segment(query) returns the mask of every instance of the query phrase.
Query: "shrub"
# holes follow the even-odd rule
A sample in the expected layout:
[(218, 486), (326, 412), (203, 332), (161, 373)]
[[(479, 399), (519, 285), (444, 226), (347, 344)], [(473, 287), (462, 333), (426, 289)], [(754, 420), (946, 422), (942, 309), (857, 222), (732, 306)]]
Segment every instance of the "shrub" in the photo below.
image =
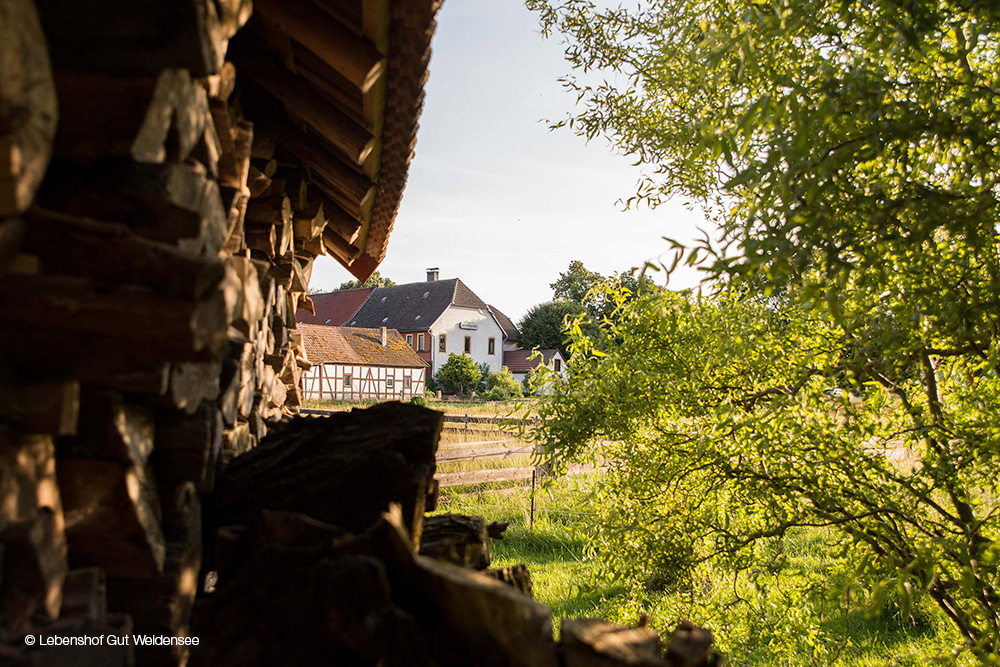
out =
[(464, 355), (457, 355), (452, 353), (445, 364), (439, 370), (435, 378), (445, 391), (464, 395), (468, 392), (474, 390), (479, 382), (481, 375), (479, 368), (472, 358)]
[(511, 372), (508, 368), (504, 367), (500, 371), (489, 373), (485, 381), (486, 387), (490, 392), (490, 396), (491, 400), (505, 400), (514, 397), (518, 397), (522, 396), (522, 388), (520, 382), (514, 378)]
[(414, 405), (425, 406), (427, 405), (427, 399), (422, 396), (412, 396), (409, 402)]

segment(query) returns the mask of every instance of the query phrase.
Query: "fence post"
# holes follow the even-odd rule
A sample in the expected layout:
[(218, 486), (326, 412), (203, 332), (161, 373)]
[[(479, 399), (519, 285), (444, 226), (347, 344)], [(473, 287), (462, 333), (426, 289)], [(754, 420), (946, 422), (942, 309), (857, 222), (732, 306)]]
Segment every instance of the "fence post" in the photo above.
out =
[(530, 503), (530, 515), (529, 530), (533, 530), (533, 526), (535, 511), (535, 497), (536, 477), (537, 465), (532, 468), (531, 488)]

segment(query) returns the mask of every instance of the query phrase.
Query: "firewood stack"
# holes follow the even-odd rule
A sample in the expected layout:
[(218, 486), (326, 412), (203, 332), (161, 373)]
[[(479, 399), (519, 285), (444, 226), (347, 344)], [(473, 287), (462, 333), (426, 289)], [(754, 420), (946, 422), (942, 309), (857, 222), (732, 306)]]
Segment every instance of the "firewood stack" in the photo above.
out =
[[(514, 590), (531, 590), (526, 570), (495, 571), (491, 577), (417, 556), (424, 514), (436, 501), (433, 460), (438, 428), (424, 413), (378, 412), (318, 428), (290, 418), (301, 402), (299, 376), (309, 366), (295, 324), (295, 309), (311, 309), (308, 286), (315, 258), (327, 254), (364, 280), (384, 256), (414, 143), (437, 0), (256, 0), (164, 0), (91, 2), (84, 11), (71, 0), (2, 0), (0, 13), (0, 663), (19, 665), (185, 665), (191, 645), (26, 646), (25, 637), (199, 637), (207, 664), (283, 664), (292, 654), (271, 659), (277, 643), (270, 634), (248, 641), (260, 625), (226, 626), (248, 620), (246, 602), (317, 612), (301, 665), (343, 654), (362, 663), (379, 658), (386, 639), (400, 642), (387, 662), (423, 664), (452, 664), (493, 648), (511, 656), (522, 637), (539, 648), (528, 664), (548, 664), (555, 655), (546, 609)], [(473, 636), (457, 653), (441, 654), (433, 645), (454, 630)], [(413, 615), (424, 597), (437, 609), (433, 623)], [(304, 581), (318, 584), (322, 597), (296, 590)], [(198, 594), (206, 596), (193, 634), (192, 616)], [(330, 636), (323, 621), (339, 614), (343, 622)], [(391, 519), (380, 518), (392, 502), (399, 504)], [(479, 520), (472, 540), (487, 540)], [(466, 559), (478, 550), (464, 542)]]

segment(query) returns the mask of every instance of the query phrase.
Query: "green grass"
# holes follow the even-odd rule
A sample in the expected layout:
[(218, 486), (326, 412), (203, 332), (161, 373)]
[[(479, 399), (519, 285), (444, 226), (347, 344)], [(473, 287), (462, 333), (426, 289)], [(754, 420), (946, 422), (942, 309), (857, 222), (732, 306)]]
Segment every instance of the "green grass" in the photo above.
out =
[[(533, 414), (534, 405), (537, 399), (520, 399), (504, 401), (467, 400), (455, 401), (447, 401), (427, 398), (427, 407), (441, 411), (447, 414), (480, 416), (519, 417), (525, 414)], [(307, 400), (303, 402), (303, 407), (318, 409), (347, 410), (354, 408), (365, 408), (383, 402), (373, 399), (361, 401), (329, 401)]]
[[(845, 600), (835, 594), (833, 580), (844, 563), (831, 554), (830, 535), (819, 530), (804, 531), (788, 539), (777, 557), (733, 581), (731, 573), (706, 567), (683, 586), (665, 586), (658, 590), (643, 590), (605, 576), (601, 562), (589, 555), (588, 538), (594, 531), (594, 514), (589, 498), (587, 477), (559, 481), (550, 489), (536, 489), (534, 522), (531, 526), (531, 489), (526, 486), (444, 489), (438, 511), (483, 515), (487, 521), (510, 521), (504, 539), (492, 541), (494, 568), (526, 563), (531, 573), (536, 598), (551, 607), (555, 624), (563, 617), (593, 616), (633, 625), (642, 614), (648, 614), (652, 625), (665, 635), (683, 618), (689, 618), (716, 631), (718, 645), (728, 654), (727, 664), (749, 667), (815, 665), (836, 665), (840, 667), (912, 666), (932, 664), (928, 657), (941, 654), (950, 630), (933, 607), (919, 609), (914, 618), (904, 618), (893, 605), (872, 615), (857, 598)], [(953, 664), (971, 664), (964, 658)]]

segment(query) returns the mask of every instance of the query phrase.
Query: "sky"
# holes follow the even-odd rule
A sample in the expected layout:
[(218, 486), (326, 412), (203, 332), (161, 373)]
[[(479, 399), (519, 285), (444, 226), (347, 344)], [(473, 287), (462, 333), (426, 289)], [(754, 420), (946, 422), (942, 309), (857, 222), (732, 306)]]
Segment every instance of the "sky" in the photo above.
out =
[[(426, 280), (425, 268), (440, 267), (440, 279), (458, 277), (480, 297), (518, 322), (532, 306), (552, 299), (551, 285), (574, 259), (605, 275), (630, 269), (668, 251), (663, 236), (690, 241), (705, 222), (701, 213), (686, 208), (679, 199), (654, 209), (623, 210), (619, 201), (633, 195), (640, 172), (626, 156), (615, 155), (606, 141), (587, 142), (566, 129), (550, 131), (546, 120), (559, 120), (572, 110), (575, 97), (563, 91), (557, 79), (569, 72), (558, 39), (542, 39), (535, 17), (517, 0), (445, 0), (439, 15), (414, 160), (380, 273), (400, 284)], [(311, 287), (328, 291), (353, 277), (335, 261), (321, 256), (314, 266)], [(693, 285), (698, 277), (691, 271), (673, 276), (671, 288)]]

